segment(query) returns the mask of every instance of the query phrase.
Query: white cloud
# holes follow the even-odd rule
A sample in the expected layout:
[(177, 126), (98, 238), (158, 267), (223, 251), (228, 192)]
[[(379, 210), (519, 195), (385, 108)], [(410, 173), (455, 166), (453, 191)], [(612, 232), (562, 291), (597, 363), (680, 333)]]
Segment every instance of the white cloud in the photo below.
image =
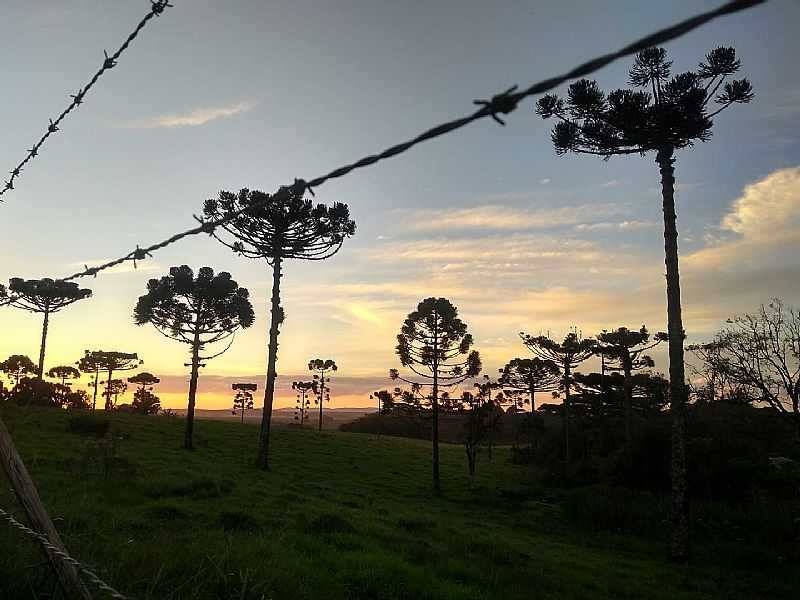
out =
[(542, 185), (546, 185), (550, 183), (552, 179), (548, 178), (544, 178), (540, 180), (540, 184)]
[(629, 231), (652, 228), (657, 226), (657, 224), (648, 221), (626, 220), (627, 221), (615, 222), (582, 223), (575, 226), (575, 230), (582, 231), (607, 230), (618, 230)]
[(614, 179), (601, 184), (601, 187), (607, 188), (608, 187), (615, 187), (621, 185), (622, 181)]
[(485, 205), (468, 208), (417, 211), (412, 217), (411, 228), (420, 231), (465, 230), (468, 229), (499, 230), (543, 229), (577, 224), (586, 219), (587, 215), (604, 218), (628, 214), (629, 208), (613, 203), (587, 204), (570, 206), (521, 209), (500, 205)]
[(186, 113), (165, 115), (149, 118), (143, 118), (125, 122), (117, 126), (123, 128), (143, 129), (162, 128), (170, 128), (200, 126), (215, 120), (229, 118), (248, 111), (255, 107), (256, 103), (252, 101), (243, 101), (232, 105), (217, 107), (203, 107), (194, 109)]

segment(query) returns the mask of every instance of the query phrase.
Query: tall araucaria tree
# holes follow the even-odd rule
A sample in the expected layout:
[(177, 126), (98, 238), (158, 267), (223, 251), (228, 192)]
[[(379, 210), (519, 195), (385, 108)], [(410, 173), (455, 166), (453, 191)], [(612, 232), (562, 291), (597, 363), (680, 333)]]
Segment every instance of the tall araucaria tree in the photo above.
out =
[(315, 394), (315, 402), (319, 407), (318, 430), (322, 432), (323, 414), (323, 406), (325, 401), (330, 402), (330, 387), (328, 384), (330, 381), (330, 374), (327, 383), (325, 377), (327, 373), (331, 373), (337, 371), (338, 367), (334, 361), (329, 359), (324, 360), (318, 358), (310, 361), (308, 365), (309, 370), (314, 373), (313, 378), (316, 385), (314, 390)]
[(627, 453), (631, 449), (632, 427), (633, 373), (640, 370), (654, 367), (654, 360), (645, 353), (666, 339), (666, 334), (659, 333), (652, 337), (644, 325), (637, 331), (623, 327), (610, 331), (603, 331), (597, 335), (596, 353), (600, 354), (611, 361), (605, 365), (609, 370), (622, 372), (624, 379), (624, 410), (625, 448)]
[(473, 338), (467, 331), (467, 325), (458, 318), (457, 308), (447, 299), (430, 297), (420, 302), (416, 310), (408, 315), (397, 337), (396, 351), (402, 364), (419, 378), (415, 381), (401, 376), (396, 369), (390, 369), (390, 377), (394, 380), (400, 380), (412, 385), (412, 389), (430, 388), (429, 400), (432, 411), (433, 489), (434, 495), (441, 495), (439, 460), (439, 388), (451, 388), (469, 378), (477, 377), (481, 370), (481, 362), (479, 352), (472, 350)]
[[(279, 326), (284, 322), (285, 314), (280, 302), (280, 283), (283, 261), (288, 259), (323, 260), (331, 257), (340, 249), (345, 239), (355, 234), (355, 223), (350, 218), (347, 204), (335, 203), (330, 207), (323, 204), (314, 205), (293, 189), (283, 187), (278, 198), (257, 190), (242, 189), (238, 194), (222, 191), (217, 198), (207, 200), (204, 206), (204, 217), (208, 222), (232, 216), (232, 219), (213, 232), (214, 237), (238, 254), (250, 258), (265, 259), (272, 268), (272, 286), (267, 370), (262, 421), (259, 440), (258, 463), (264, 469), (268, 469), (269, 440), (275, 388)], [(221, 227), (231, 239), (224, 238), (216, 232)]]
[(301, 428), (308, 418), (308, 413), (310, 410), (310, 401), (309, 396), (312, 394), (316, 395), (317, 381), (296, 381), (292, 382), (292, 389), (296, 391), (296, 403), (294, 419), (298, 421)]
[[(561, 380), (558, 365), (553, 361), (535, 357), (531, 359), (515, 358), (510, 361), (501, 369), (498, 384), (504, 391), (507, 398), (513, 399), (516, 420), (516, 409), (528, 402), (530, 406), (530, 415), (532, 419), (536, 409), (535, 402), (535, 393), (552, 392), (557, 390)], [(533, 433), (533, 422), (529, 421), (529, 431)]]
[(253, 398), (253, 394), (257, 389), (257, 384), (246, 382), (240, 382), (232, 384), (232, 390), (236, 391), (233, 404), (233, 414), (236, 414), (237, 409), (240, 413), (241, 421), (242, 425), (246, 410), (252, 410), (254, 406)]
[(563, 404), (562, 413), (565, 459), (565, 475), (567, 475), (570, 462), (570, 410), (571, 392), (575, 385), (573, 374), (575, 368), (593, 355), (595, 341), (591, 338), (582, 338), (578, 333), (573, 331), (567, 334), (562, 342), (558, 342), (543, 335), (535, 336), (519, 333), (524, 343), (539, 359), (552, 361), (557, 364), (561, 373), (559, 391), (563, 393)]
[(92, 351), (86, 350), (83, 358), (77, 363), (81, 371), (85, 373), (94, 373), (94, 393), (92, 409), (96, 409), (97, 388), (100, 370), (107, 373), (106, 390), (103, 394), (105, 398), (104, 410), (109, 411), (113, 408), (112, 396), (107, 392), (112, 388), (111, 380), (114, 373), (128, 371), (137, 369), (143, 362), (136, 353), (128, 353), (113, 351)]
[(44, 278), (37, 280), (26, 280), (19, 278), (11, 278), (9, 286), (10, 295), (9, 304), (14, 307), (43, 315), (43, 320), (37, 376), (39, 380), (43, 380), (46, 343), (50, 315), (55, 313), (80, 300), (88, 298), (92, 295), (92, 290), (81, 288), (75, 283)]
[(582, 79), (570, 85), (566, 102), (555, 95), (545, 95), (537, 102), (537, 112), (544, 118), (558, 118), (551, 137), (558, 155), (571, 152), (597, 155), (606, 158), (616, 155), (656, 153), (655, 162), (660, 168), (664, 227), (672, 423), (672, 529), (671, 554), (673, 559), (684, 562), (688, 556), (688, 504), (685, 417), (686, 392), (683, 342), (685, 337), (682, 321), (674, 191), (674, 151), (690, 147), (696, 142), (710, 139), (714, 116), (734, 104), (750, 102), (755, 95), (748, 79), (734, 80), (729, 78), (741, 68), (733, 47), (718, 47), (708, 53), (697, 69), (671, 77), (671, 64), (663, 48), (648, 48), (638, 54), (629, 73), (629, 84), (642, 90), (619, 89), (605, 95), (595, 81)]
[(535, 394), (542, 392), (552, 392), (557, 390), (561, 380), (558, 366), (554, 361), (535, 357), (531, 359), (514, 358), (501, 369), (498, 382), (506, 394), (517, 392), (528, 394), (528, 398), (525, 402), (530, 404), (530, 410), (531, 414), (535, 413)]
[[(210, 267), (201, 267), (196, 276), (188, 265), (170, 268), (169, 275), (148, 281), (146, 294), (139, 298), (134, 310), (134, 320), (137, 325), (152, 324), (163, 336), (189, 345), (191, 356), (191, 370), (184, 444), (185, 449), (192, 449), (195, 402), (201, 361), (209, 360), (225, 352), (231, 346), (236, 330), (250, 327), (254, 321), (254, 313), (247, 289), (239, 287), (228, 272), (215, 273)], [(209, 345), (226, 340), (231, 340), (222, 351), (210, 356), (201, 356), (201, 351)]]

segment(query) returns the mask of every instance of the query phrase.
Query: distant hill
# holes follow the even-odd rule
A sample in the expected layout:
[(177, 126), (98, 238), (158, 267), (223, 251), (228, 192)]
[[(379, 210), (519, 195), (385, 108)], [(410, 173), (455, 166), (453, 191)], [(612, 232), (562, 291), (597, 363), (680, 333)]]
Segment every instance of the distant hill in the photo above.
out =
[[(343, 424), (352, 422), (364, 416), (375, 412), (375, 408), (351, 408), (344, 407), (340, 408), (325, 408), (323, 414), (323, 428), (335, 429)], [(242, 420), (238, 410), (234, 415), (230, 409), (195, 409), (195, 419), (234, 421)], [(273, 409), (273, 422), (285, 424), (294, 423), (294, 414), (295, 410), (292, 406)], [(249, 423), (256, 423), (260, 422), (263, 410), (259, 407), (245, 412), (244, 420)], [(307, 427), (317, 427), (318, 413), (312, 410), (306, 423)], [(187, 409), (172, 409), (177, 414), (184, 416)]]

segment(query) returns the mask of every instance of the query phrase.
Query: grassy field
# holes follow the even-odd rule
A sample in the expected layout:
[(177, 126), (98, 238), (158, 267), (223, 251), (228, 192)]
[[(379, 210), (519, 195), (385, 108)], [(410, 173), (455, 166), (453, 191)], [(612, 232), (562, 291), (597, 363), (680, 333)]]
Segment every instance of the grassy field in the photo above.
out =
[[(70, 415), (59, 410), (8, 408), (2, 414), (71, 553), (119, 590), (136, 598), (352, 598), (356, 599), (605, 598), (792, 598), (792, 566), (766, 571), (709, 566), (705, 559), (688, 568), (665, 563), (665, 546), (638, 539), (583, 533), (565, 521), (559, 506), (559, 493), (529, 483), (526, 469), (508, 463), (506, 451), (497, 448), (493, 462), (481, 455), (474, 486), (468, 480), (464, 450), (459, 446), (442, 447), (443, 499), (430, 496), (430, 447), (422, 441), (344, 433), (275, 428), (271, 471), (262, 473), (253, 466), (257, 427), (247, 424), (205, 421), (197, 423), (197, 450), (181, 450), (183, 422), (177, 418), (112, 415), (112, 430), (120, 436), (115, 459), (106, 464), (101, 458), (110, 451), (99, 438), (70, 431)], [(46, 598), (53, 585), (40, 551), (17, 531), (0, 521), (0, 598)], [(5, 481), (0, 492), (0, 506), (21, 514)]]

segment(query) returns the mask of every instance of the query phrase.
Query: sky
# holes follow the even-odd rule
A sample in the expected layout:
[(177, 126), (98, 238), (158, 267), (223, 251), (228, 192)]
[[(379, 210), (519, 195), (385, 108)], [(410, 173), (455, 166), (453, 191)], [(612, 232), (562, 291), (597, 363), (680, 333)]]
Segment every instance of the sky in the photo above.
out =
[[(309, 179), (473, 110), (472, 100), (543, 79), (722, 1), (495, 2), (249, 1), (174, 0), (174, 7), (154, 19), (27, 168), (0, 206), (0, 279), (61, 277), (192, 226), (205, 198), (244, 187), (271, 192), (299, 177)], [(574, 325), (586, 336), (620, 326), (666, 329), (662, 227), (658, 170), (652, 156), (599, 159), (580, 155), (556, 156), (548, 137), (552, 123), (539, 119), (529, 99), (501, 127), (488, 119), (317, 189), (317, 201), (347, 203), (359, 229), (336, 256), (321, 263), (290, 262), (281, 284), (287, 318), (280, 334), (278, 407), (294, 405), (290, 381), (307, 378), (310, 358), (334, 358), (340, 367), (332, 383), (332, 407), (370, 405), (369, 392), (393, 386), (386, 373), (400, 364), (393, 347), (404, 317), (426, 296), (449, 297), (474, 336), (488, 374), (527, 351), (518, 340), (521, 331), (562, 336)], [(796, 306), (800, 290), (800, 87), (796, 75), (800, 5), (792, 0), (771, 0), (764, 6), (719, 20), (666, 46), (677, 72), (694, 68), (715, 45), (734, 45), (757, 94), (752, 104), (733, 107), (718, 116), (711, 141), (677, 152), (676, 171), (684, 318), (689, 343), (709, 338), (731, 315), (752, 310), (775, 295)], [(166, 248), (146, 261), (81, 281), (94, 295), (52, 317), (45, 367), (74, 363), (86, 348), (138, 352), (146, 369), (162, 377), (158, 391), (165, 406), (179, 408), (186, 404), (188, 348), (132, 321), (132, 309), (148, 281), (181, 264), (225, 270), (250, 291), (257, 317), (254, 327), (239, 333), (231, 349), (201, 370), (198, 408), (229, 408), (235, 380), (263, 384), (271, 277), (267, 262), (241, 258), (204, 235)], [(102, 49), (114, 50), (149, 8), (149, 2), (39, 1), (6, 5), (0, 27), (0, 70), (4, 75), (0, 169), (10, 170), (102, 62)], [(21, 353), (38, 358), (41, 317), (10, 308), (0, 309), (0, 357)], [(625, 86), (629, 60), (599, 70), (595, 77), (605, 90)], [(665, 351), (656, 349), (657, 370), (667, 371)]]

